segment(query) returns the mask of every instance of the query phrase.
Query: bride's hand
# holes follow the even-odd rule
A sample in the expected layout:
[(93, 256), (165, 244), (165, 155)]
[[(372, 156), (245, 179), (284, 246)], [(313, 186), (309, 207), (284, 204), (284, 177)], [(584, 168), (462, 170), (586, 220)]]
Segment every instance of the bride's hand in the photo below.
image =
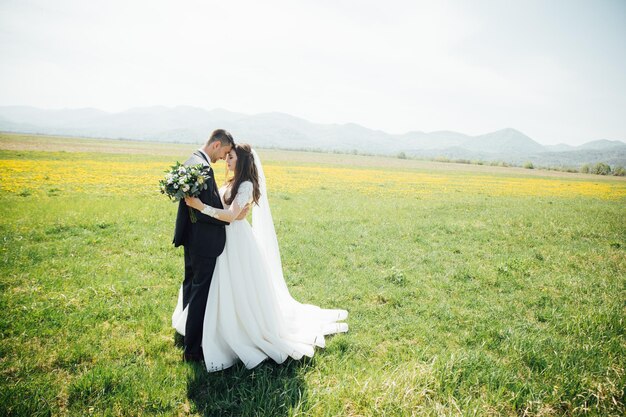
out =
[(185, 202), (188, 206), (196, 209), (200, 211), (204, 208), (204, 204), (201, 200), (196, 197), (185, 197)]

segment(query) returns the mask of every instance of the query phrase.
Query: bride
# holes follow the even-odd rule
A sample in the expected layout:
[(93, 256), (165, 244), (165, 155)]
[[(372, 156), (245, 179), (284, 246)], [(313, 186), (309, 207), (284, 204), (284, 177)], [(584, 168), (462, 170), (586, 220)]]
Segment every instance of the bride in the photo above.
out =
[[(284, 280), (277, 239), (267, 197), (265, 178), (258, 154), (245, 143), (234, 147), (228, 155), (226, 163), (229, 170), (234, 171), (234, 176), (219, 191), (225, 209), (218, 209), (207, 205), (197, 198), (186, 198), (187, 205), (217, 219), (231, 223), (226, 228), (226, 245), (223, 253), (218, 257), (210, 288), (203, 325), (202, 346), (205, 363), (208, 371), (218, 371), (231, 366), (240, 359), (248, 369), (253, 368), (269, 357), (277, 363), (282, 363), (289, 357), (300, 359), (304, 356), (313, 356), (315, 346), (325, 347), (325, 335), (348, 331), (348, 325), (339, 321), (346, 320), (348, 313), (344, 310), (322, 309), (316, 306), (300, 303), (291, 297)], [(181, 288), (177, 305), (172, 318), (173, 327), (184, 336), (186, 311), (183, 307)], [(246, 219), (236, 221), (237, 217), (248, 204), (254, 204), (251, 226)]]

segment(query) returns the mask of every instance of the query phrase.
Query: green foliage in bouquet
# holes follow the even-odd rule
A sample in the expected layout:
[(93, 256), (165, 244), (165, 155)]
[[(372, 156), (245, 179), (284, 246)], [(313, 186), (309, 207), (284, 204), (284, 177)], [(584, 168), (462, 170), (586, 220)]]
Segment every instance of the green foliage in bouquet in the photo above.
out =
[[(186, 166), (178, 162), (166, 171), (165, 178), (159, 181), (160, 191), (174, 201), (179, 201), (183, 199), (187, 196), (192, 197), (198, 197), (201, 191), (206, 190), (208, 186), (208, 180), (211, 178), (206, 167), (201, 164), (190, 166)], [(189, 207), (190, 218), (194, 224), (197, 220), (196, 215), (191, 207)]]

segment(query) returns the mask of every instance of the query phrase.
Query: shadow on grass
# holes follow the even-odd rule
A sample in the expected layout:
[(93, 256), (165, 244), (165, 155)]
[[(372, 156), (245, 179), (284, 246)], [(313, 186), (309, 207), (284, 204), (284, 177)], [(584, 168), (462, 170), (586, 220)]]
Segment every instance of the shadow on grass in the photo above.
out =
[(189, 400), (195, 407), (194, 411), (206, 416), (286, 416), (295, 407), (301, 408), (306, 399), (306, 391), (302, 376), (304, 369), (313, 361), (308, 358), (298, 361), (289, 359), (280, 365), (268, 360), (252, 370), (248, 370), (240, 363), (224, 371), (208, 373), (203, 363), (190, 363), (187, 392)]
[(174, 332), (174, 346), (180, 349), (182, 355), (182, 352), (184, 348), (184, 336), (176, 332)]

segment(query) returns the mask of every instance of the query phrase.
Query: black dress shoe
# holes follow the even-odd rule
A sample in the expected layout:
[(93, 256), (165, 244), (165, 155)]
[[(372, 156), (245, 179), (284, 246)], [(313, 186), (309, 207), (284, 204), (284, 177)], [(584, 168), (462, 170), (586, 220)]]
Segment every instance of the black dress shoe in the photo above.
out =
[(204, 359), (202, 354), (193, 354), (183, 353), (182, 358), (183, 362), (202, 362)]

